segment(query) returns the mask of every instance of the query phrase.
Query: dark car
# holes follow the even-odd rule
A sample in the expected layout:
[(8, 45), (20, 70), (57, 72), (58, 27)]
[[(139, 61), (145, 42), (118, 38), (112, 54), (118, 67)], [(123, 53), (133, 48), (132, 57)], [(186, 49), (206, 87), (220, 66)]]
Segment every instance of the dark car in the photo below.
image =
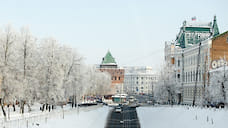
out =
[(213, 107), (220, 108), (224, 108), (225, 106), (226, 105), (222, 102), (212, 102), (214, 103), (209, 102), (205, 105), (208, 107)]

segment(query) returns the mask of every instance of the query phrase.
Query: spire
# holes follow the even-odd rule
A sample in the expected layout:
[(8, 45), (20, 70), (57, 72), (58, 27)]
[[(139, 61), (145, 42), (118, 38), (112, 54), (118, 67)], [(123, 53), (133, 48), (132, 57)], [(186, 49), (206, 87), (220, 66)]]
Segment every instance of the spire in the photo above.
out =
[(212, 28), (212, 32), (213, 36), (214, 37), (218, 35), (219, 35), (219, 31), (217, 23), (216, 16), (214, 16), (213, 24)]
[(102, 64), (116, 64), (116, 62), (114, 58), (111, 54), (109, 50), (108, 51), (105, 56), (102, 60)]

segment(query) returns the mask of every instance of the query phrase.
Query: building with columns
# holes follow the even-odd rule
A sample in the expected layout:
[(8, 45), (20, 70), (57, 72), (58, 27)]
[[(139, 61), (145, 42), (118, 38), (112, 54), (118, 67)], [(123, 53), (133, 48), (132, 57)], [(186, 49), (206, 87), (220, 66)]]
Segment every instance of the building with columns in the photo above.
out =
[(125, 71), (124, 87), (124, 91), (128, 94), (153, 94), (154, 87), (157, 82), (158, 78), (156, 73), (154, 71), (153, 73), (152, 67), (146, 66), (138, 66), (136, 67), (124, 67)]

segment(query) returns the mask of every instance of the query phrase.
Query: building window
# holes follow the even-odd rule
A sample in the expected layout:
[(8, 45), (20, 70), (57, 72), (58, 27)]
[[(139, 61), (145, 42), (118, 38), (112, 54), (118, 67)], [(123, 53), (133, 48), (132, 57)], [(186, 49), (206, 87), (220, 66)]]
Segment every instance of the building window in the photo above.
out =
[(119, 79), (120, 81), (120, 76)]
[(228, 42), (228, 36), (227, 38), (227, 44)]
[(175, 64), (175, 58), (173, 56), (171, 59), (171, 64)]
[(195, 73), (195, 72), (194, 70), (192, 76), (193, 74), (193, 81), (195, 81), (195, 76), (196, 78)]
[(178, 67), (180, 67), (180, 60), (178, 60)]
[(115, 80), (117, 80), (117, 77), (115, 75)]
[(180, 74), (177, 75), (178, 79), (180, 78)]

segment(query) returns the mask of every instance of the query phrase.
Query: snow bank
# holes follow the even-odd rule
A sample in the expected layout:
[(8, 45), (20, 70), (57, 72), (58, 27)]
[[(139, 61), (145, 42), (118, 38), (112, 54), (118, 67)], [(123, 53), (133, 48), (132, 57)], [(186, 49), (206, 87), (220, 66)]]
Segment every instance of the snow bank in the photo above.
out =
[(137, 111), (140, 122), (142, 128), (227, 128), (228, 126), (228, 110), (226, 109), (225, 109), (203, 108), (183, 106), (172, 106), (174, 107), (168, 106), (161, 106), (157, 107), (141, 107), (137, 108)]
[(61, 117), (63, 116), (59, 117), (53, 118), (47, 121), (47, 123), (44, 123), (44, 122), (39, 125), (39, 128), (76, 128), (74, 127), (83, 128), (102, 128), (105, 126), (106, 120), (108, 114), (109, 108), (104, 106), (105, 107), (99, 107), (95, 108), (93, 107), (79, 108), (82, 110), (71, 112), (69, 112), (65, 114), (64, 119)]
[(23, 117), (19, 114), (14, 113), (11, 117), (12, 117), (11, 120), (4, 121), (3, 118), (0, 118), (0, 128), (4, 128), (2, 127), (9, 128), (65, 128), (76, 128), (74, 127), (83, 128), (92, 128), (90, 127), (97, 128), (101, 128), (105, 126), (107, 116), (110, 108), (106, 106), (102, 106), (98, 105), (97, 106), (83, 107), (79, 107), (79, 109), (73, 108), (73, 109), (68, 106), (64, 107), (64, 111), (60, 108), (50, 112), (41, 112), (39, 111), (31, 113), (25, 113)]

